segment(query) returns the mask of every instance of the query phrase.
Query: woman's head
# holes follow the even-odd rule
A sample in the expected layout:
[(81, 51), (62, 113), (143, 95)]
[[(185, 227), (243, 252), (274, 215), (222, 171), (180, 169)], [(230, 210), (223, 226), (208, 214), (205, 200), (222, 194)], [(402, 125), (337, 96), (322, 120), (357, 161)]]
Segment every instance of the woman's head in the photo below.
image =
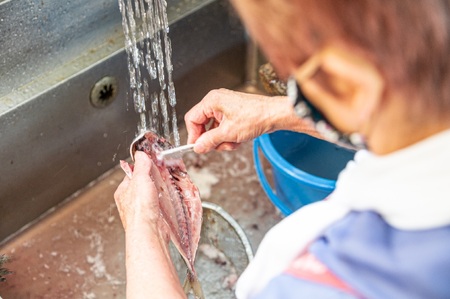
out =
[[(377, 105), (384, 105), (383, 101), (396, 97), (396, 101), (403, 101), (410, 111), (408, 114), (412, 121), (427, 115), (436, 119), (448, 119), (450, 115), (450, 61), (448, 57), (450, 46), (450, 0), (409, 1), (398, 0), (233, 0), (248, 28), (268, 57), (282, 76), (291, 75), (303, 62), (316, 53), (331, 45), (368, 61), (376, 68), (383, 80), (382, 98)], [(322, 82), (327, 85), (326, 75), (318, 73), (318, 79), (325, 78)]]

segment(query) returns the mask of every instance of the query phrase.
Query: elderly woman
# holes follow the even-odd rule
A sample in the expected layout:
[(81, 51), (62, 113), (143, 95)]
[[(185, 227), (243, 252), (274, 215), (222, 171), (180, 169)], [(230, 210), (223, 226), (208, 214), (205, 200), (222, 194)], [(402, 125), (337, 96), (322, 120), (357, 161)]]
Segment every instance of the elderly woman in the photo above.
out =
[[(336, 189), (327, 200), (304, 207), (285, 219), (266, 235), (253, 261), (237, 283), (237, 298), (450, 298), (450, 182), (450, 18), (450, 0), (409, 1), (401, 0), (233, 0), (234, 5), (252, 36), (259, 44), (281, 77), (289, 78), (292, 100), (285, 97), (268, 98), (225, 90), (213, 90), (185, 116), (190, 143), (195, 143), (195, 152), (204, 153), (214, 149), (232, 150), (240, 143), (266, 133), (281, 129), (301, 130), (306, 123), (297, 117), (292, 106), (297, 94), (303, 94), (308, 107), (320, 111), (320, 124), (326, 122), (341, 142), (352, 142), (368, 149), (360, 151), (339, 177)], [(157, 193), (148, 173), (152, 166), (146, 155), (137, 153), (133, 179), (126, 178), (117, 191), (115, 197), (126, 230), (127, 262), (127, 295), (131, 298), (181, 298), (185, 297), (166, 252), (168, 242), (161, 237), (154, 220), (158, 217)], [(217, 124), (207, 132), (205, 126), (212, 118)], [(316, 116), (311, 124), (319, 123)]]

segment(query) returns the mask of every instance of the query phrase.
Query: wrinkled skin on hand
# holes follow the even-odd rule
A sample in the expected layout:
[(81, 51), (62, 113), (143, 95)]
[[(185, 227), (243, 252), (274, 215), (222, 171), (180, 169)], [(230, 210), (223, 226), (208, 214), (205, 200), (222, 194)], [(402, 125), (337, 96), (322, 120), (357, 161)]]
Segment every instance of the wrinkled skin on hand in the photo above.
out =
[[(157, 272), (147, 275), (152, 276), (164, 273), (169, 280), (162, 282), (153, 281), (158, 289), (164, 286), (177, 293), (180, 291), (181, 287), (175, 273), (168, 250), (168, 241), (171, 240), (185, 261), (188, 268), (187, 282), (185, 286), (185, 293), (192, 289), (198, 298), (204, 298), (194, 267), (195, 256), (200, 236), (202, 209), (198, 189), (192, 182), (186, 172), (182, 159), (172, 159), (169, 164), (156, 158), (159, 151), (172, 146), (164, 139), (149, 131), (139, 141), (134, 155), (135, 161), (134, 167), (123, 160), (119, 163), (126, 174), (126, 178), (118, 188), (115, 195), (117, 206), (126, 232), (127, 268), (136, 270), (131, 271), (135, 276), (140, 270), (144, 262), (139, 259), (154, 255), (154, 259), (144, 261), (149, 264), (148, 268)], [(132, 281), (141, 280), (139, 276)], [(158, 281), (166, 279), (158, 277)], [(160, 269), (154, 265), (159, 265)]]
[[(265, 133), (272, 132), (287, 114), (289, 101), (286, 97), (270, 97), (233, 91), (225, 89), (211, 90), (204, 98), (185, 115), (185, 120), (188, 133), (188, 143), (195, 143), (194, 151), (198, 153), (204, 153), (213, 149), (222, 150), (233, 150), (241, 143), (252, 139)], [(207, 126), (212, 121), (212, 127), (207, 131)]]
[(121, 160), (121, 166), (127, 175), (117, 189), (114, 196), (121, 220), (125, 229), (126, 260), (127, 278), (126, 288), (127, 298), (131, 299), (146, 298), (151, 294), (151, 298), (186, 298), (175, 268), (172, 263), (168, 247), (170, 238), (168, 226), (160, 213), (159, 196), (163, 191), (163, 196), (169, 196), (164, 190), (155, 188), (164, 184), (157, 168), (146, 153), (139, 151), (134, 155), (135, 161), (134, 167)]
[[(214, 149), (221, 150), (232, 150), (237, 148), (240, 143), (251, 140), (263, 134), (272, 132), (278, 130), (289, 130), (308, 133), (308, 134), (316, 132), (310, 124), (298, 118), (295, 113), (290, 100), (284, 96), (272, 97), (254, 94), (249, 94), (225, 89), (211, 90), (204, 98), (185, 115), (185, 121), (188, 134), (188, 144), (195, 143), (194, 151), (198, 153), (205, 153)], [(212, 122), (211, 127), (207, 131), (207, 125)]]
[(162, 180), (159, 172), (147, 154), (138, 151), (135, 155), (135, 165), (134, 169), (127, 163), (121, 160), (121, 166), (127, 174), (122, 182), (118, 187), (114, 195), (119, 214), (125, 230), (131, 226), (137, 224), (144, 222), (151, 224), (155, 224), (160, 217), (159, 206), (158, 191), (156, 188), (157, 182)]

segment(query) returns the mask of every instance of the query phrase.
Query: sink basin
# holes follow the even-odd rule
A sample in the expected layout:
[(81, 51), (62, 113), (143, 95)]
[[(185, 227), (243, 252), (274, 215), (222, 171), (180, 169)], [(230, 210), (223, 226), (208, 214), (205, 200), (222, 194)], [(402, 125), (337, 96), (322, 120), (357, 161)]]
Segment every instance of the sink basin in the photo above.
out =
[[(138, 117), (133, 108), (129, 87), (126, 55), (123, 46), (123, 35), (111, 29), (113, 23), (122, 24), (118, 7), (114, 18), (103, 18), (104, 10), (85, 4), (93, 10), (97, 8), (99, 15), (87, 15), (84, 10), (74, 9), (71, 18), (77, 18), (77, 12), (81, 20), (98, 17), (98, 26), (107, 28), (98, 32), (99, 37), (88, 34), (86, 44), (95, 44), (93, 48), (80, 49), (77, 56), (57, 57), (64, 62), (50, 70), (43, 68), (41, 75), (6, 94), (0, 96), (0, 157), (3, 174), (0, 178), (0, 240), (4, 240), (78, 190), (82, 188), (116, 165), (118, 160), (128, 157), (128, 147), (137, 130)], [(225, 0), (213, 1), (193, 1), (197, 6), (188, 5), (183, 1), (172, 6), (180, 9), (179, 14), (171, 13), (170, 26), (170, 36), (172, 40), (174, 70), (173, 75), (178, 97), (178, 119), (182, 121), (184, 113), (197, 102), (212, 88), (237, 86), (244, 83), (246, 38), (242, 26)], [(108, 106), (99, 108), (93, 106), (90, 98), (94, 85), (105, 77), (115, 78), (115, 95)], [(20, 9), (9, 5), (19, 5), (20, 0), (14, 1), (0, 1), (0, 11), (8, 9)], [(35, 49), (30, 46), (30, 57), (25, 55), (21, 58), (30, 64), (41, 62), (39, 58), (33, 56)], [(87, 31), (85, 27), (68, 27), (66, 33), (81, 36), (81, 32), (71, 33), (70, 30)], [(116, 4), (117, 0), (101, 0), (114, 14), (110, 1)], [(9, 59), (8, 52), (1, 48), (9, 45), (0, 43), (0, 53)], [(23, 13), (30, 13), (30, 18), (35, 16), (35, 11), (30, 12), (24, 9)], [(49, 65), (56, 58), (48, 57)], [(68, 19), (63, 13), (60, 21)], [(55, 8), (62, 2), (55, 0)], [(93, 2), (85, 0), (76, 0), (82, 2)], [(92, 42), (97, 37), (100, 42)], [(41, 8), (42, 13), (49, 12)], [(106, 37), (107, 43), (101, 43)]]
[[(68, 198), (12, 239), (0, 246), (0, 251), (9, 255), (14, 259), (6, 266), (15, 273), (8, 276), (6, 283), (0, 283), (0, 295), (4, 298), (86, 298), (125, 298), (125, 252), (124, 233), (113, 198), (114, 191), (125, 175), (120, 168), (115, 167), (83, 189)], [(247, 236), (253, 249), (257, 248), (264, 234), (281, 219), (280, 214), (265, 196), (253, 167), (251, 143), (245, 143), (235, 152), (215, 152), (204, 155), (188, 154), (184, 159), (189, 173), (195, 184), (199, 187), (202, 199), (219, 205), (237, 221)], [(181, 129), (182, 137), (186, 136), (185, 130)], [(212, 296), (208, 298), (224, 298), (217, 296)]]
[[(46, 49), (31, 50), (30, 55), (20, 58), (30, 64), (36, 61), (40, 71), (33, 71), (27, 80), (19, 76), (9, 91), (3, 85), (0, 89), (0, 156), (3, 173), (0, 179), (0, 252), (11, 256), (12, 261), (6, 266), (14, 272), (4, 283), (0, 283), (0, 297), (11, 299), (18, 298), (125, 298), (125, 262), (124, 234), (112, 195), (125, 174), (117, 167), (119, 160), (128, 158), (128, 147), (137, 130), (138, 116), (132, 109), (125, 54), (116, 0), (99, 0), (94, 4), (87, 0), (77, 0), (88, 7), (84, 9), (69, 8), (73, 19), (87, 20), (98, 27), (83, 38), (87, 26), (50, 26), (55, 34), (63, 32), (77, 37), (78, 46), (54, 57), (72, 44), (64, 37), (60, 43), (55, 42), (50, 57), (42, 54)], [(170, 29), (173, 51), (174, 79), (178, 98), (177, 111), (179, 119), (211, 89), (222, 87), (240, 89), (246, 84), (248, 58), (247, 39), (243, 28), (227, 1), (173, 1), (168, 1)], [(251, 143), (245, 143), (235, 152), (216, 152), (204, 155), (186, 154), (185, 159), (189, 174), (200, 190), (202, 199), (220, 205), (240, 224), (255, 250), (268, 229), (282, 218), (264, 194), (253, 167)], [(89, 99), (93, 86), (105, 77), (114, 78), (116, 92), (110, 104), (102, 108), (94, 107)], [(49, 13), (48, 6), (34, 11), (26, 6), (26, 0), (0, 1), (0, 12), (18, 8), (24, 14)], [(63, 10), (61, 1), (49, 0), (39, 5), (51, 5), (56, 11)], [(180, 122), (181, 141), (186, 140), (186, 131)], [(9, 52), (0, 42), (0, 56)], [(52, 15), (64, 22), (68, 15)], [(21, 37), (25, 43), (32, 35)], [(17, 12), (8, 18), (22, 16)], [(104, 9), (111, 10), (109, 15)]]

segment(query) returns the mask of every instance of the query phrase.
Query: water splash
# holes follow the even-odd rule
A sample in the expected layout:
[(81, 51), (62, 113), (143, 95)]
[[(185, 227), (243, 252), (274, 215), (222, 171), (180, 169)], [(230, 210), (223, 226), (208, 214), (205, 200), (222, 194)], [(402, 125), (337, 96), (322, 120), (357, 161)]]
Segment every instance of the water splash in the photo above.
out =
[(125, 37), (125, 49), (127, 54), (128, 68), (130, 79), (130, 88), (135, 110), (139, 115), (138, 131), (150, 129), (170, 140), (176, 145), (180, 145), (180, 139), (177, 124), (176, 109), (176, 95), (172, 75), (173, 70), (171, 42), (169, 36), (169, 25), (167, 15), (167, 4), (165, 0), (118, 0), (122, 19), (122, 24)]
[(166, 140), (169, 140), (170, 136), (169, 121), (169, 116), (167, 104), (167, 99), (165, 95), (164, 91), (161, 91), (160, 96), (160, 106), (163, 118), (163, 122), (164, 136)]
[(175, 107), (172, 107), (172, 120), (174, 144), (176, 146), (180, 146), (180, 138), (178, 129), (177, 124), (177, 117)]
[(171, 106), (171, 107), (175, 107), (176, 103), (175, 87), (174, 86), (173, 82), (171, 82), (169, 83), (168, 92), (169, 98), (169, 102)]
[(158, 95), (155, 91), (151, 96), (151, 110), (150, 114), (151, 124), (151, 129), (156, 132), (160, 132), (159, 109), (159, 100)]

